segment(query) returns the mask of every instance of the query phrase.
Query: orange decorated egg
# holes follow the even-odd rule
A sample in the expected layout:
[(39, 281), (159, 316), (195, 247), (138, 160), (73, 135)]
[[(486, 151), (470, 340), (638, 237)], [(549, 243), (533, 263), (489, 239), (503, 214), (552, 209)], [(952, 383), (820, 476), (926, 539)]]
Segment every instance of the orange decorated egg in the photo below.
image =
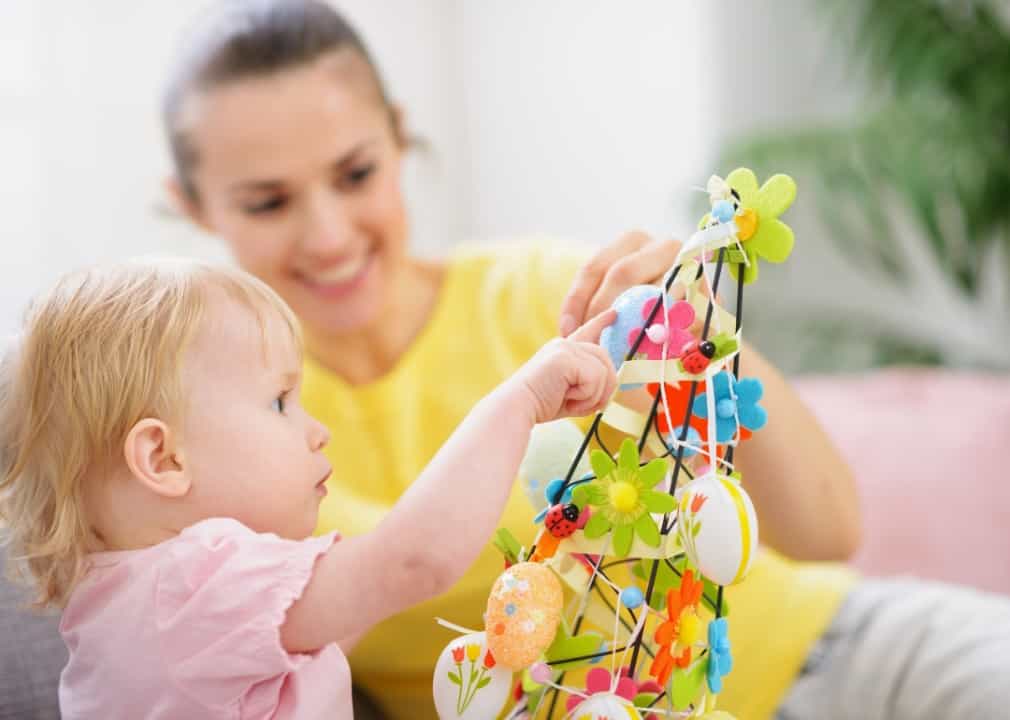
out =
[(561, 585), (554, 573), (542, 564), (523, 562), (512, 566), (499, 576), (493, 586), (488, 600), (485, 621), (488, 645), (501, 665), (512, 670), (520, 670), (534, 663), (553, 641), (561, 616), (563, 597)]

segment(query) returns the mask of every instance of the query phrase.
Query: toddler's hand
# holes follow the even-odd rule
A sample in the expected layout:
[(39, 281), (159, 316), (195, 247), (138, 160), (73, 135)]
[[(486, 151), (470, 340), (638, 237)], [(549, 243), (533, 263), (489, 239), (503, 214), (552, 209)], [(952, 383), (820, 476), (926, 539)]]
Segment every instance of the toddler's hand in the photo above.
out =
[(616, 315), (613, 310), (607, 310), (594, 318), (566, 338), (556, 338), (545, 345), (514, 375), (511, 382), (529, 412), (534, 423), (546, 422), (563, 417), (582, 416), (603, 408), (616, 390), (616, 373), (607, 352), (597, 344), (602, 329), (614, 322)]

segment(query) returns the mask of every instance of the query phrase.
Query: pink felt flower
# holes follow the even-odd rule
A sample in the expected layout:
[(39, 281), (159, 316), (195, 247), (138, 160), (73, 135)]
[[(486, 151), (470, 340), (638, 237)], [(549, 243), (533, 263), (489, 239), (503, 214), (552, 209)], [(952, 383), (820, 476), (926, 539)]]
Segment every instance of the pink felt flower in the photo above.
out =
[[(676, 358), (681, 356), (684, 347), (695, 338), (687, 331), (695, 321), (695, 311), (690, 303), (682, 300), (674, 303), (668, 308), (664, 322), (662, 308), (657, 312), (651, 325), (646, 328), (646, 335), (639, 346), (638, 352), (643, 353), (651, 360), (663, 359), (664, 342), (666, 346), (666, 358)], [(642, 309), (643, 324), (647, 321), (657, 303), (662, 302), (660, 297), (645, 302)], [(643, 327), (635, 327), (629, 333), (628, 343), (633, 346)]]
[[(594, 668), (586, 674), (586, 691), (585, 695), (590, 696), (594, 694), (610, 692), (612, 677), (609, 671), (603, 668)], [(617, 684), (614, 694), (632, 702), (638, 691), (638, 682), (623, 674)], [(571, 695), (566, 702), (566, 710), (571, 713), (585, 698), (578, 695)]]

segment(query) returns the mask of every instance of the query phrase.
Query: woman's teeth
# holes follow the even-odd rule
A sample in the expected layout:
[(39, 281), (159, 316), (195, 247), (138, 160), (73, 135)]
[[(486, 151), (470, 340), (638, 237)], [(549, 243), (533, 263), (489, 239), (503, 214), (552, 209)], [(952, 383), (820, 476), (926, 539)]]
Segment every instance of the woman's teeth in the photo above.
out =
[(332, 268), (324, 272), (314, 273), (308, 276), (311, 282), (318, 285), (338, 285), (350, 280), (360, 273), (367, 261), (367, 255), (357, 259)]

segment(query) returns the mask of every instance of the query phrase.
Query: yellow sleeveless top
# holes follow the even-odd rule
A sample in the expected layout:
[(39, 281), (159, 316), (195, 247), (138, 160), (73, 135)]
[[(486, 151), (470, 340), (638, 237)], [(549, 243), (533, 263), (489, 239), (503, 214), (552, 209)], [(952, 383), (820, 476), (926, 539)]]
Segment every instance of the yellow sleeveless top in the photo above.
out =
[[(451, 258), (437, 305), (425, 329), (387, 375), (367, 385), (353, 386), (307, 359), (303, 387), (303, 406), (329, 428), (333, 436), (326, 453), (334, 468), (321, 509), (317, 533), (339, 530), (345, 537), (371, 531), (411, 483), (479, 398), (488, 393), (556, 333), (560, 305), (584, 257), (546, 240), (505, 248), (460, 250)], [(744, 720), (769, 718), (800, 667), (810, 646), (826, 627), (853, 578), (848, 570), (835, 566), (798, 566), (768, 552), (760, 555), (747, 581), (727, 590), (734, 664), (719, 705)], [(375, 696), (393, 720), (436, 719), (430, 691), (435, 660), (454, 634), (435, 624), (436, 615), (467, 627), (480, 628), (489, 589), (504, 567), (501, 554), (489, 544), (473, 567), (448, 593), (387, 620), (365, 636), (350, 656), (354, 681)], [(517, 486), (510, 498), (501, 522), (526, 546), (534, 536), (533, 509)]]

